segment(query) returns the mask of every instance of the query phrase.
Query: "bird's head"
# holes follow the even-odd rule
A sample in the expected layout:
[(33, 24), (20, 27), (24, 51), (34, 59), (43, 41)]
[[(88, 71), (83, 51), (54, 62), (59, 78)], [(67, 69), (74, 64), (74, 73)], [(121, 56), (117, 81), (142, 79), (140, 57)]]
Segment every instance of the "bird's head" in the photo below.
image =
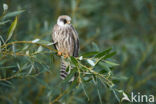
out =
[(57, 20), (57, 24), (60, 26), (69, 26), (71, 21), (71, 17), (70, 17), (66, 15), (63, 15), (59, 16)]

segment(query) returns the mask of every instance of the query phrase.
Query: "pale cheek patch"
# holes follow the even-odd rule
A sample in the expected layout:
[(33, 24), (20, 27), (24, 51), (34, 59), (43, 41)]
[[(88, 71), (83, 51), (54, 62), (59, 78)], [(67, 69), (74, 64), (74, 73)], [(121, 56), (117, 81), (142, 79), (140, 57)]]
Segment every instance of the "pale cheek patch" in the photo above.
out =
[(59, 20), (57, 24), (60, 26), (64, 26), (64, 23), (60, 21)]

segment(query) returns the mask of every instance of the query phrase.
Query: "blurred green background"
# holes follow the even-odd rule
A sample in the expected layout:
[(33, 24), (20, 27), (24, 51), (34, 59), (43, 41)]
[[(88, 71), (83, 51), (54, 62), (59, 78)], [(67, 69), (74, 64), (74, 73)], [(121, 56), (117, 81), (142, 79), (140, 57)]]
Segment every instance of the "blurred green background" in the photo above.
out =
[[(0, 0), (0, 16), (3, 12), (3, 3), (6, 3), (8, 6), (8, 13), (13, 12), (19, 10), (23, 10), (25, 11), (18, 16), (18, 23), (15, 31), (12, 40), (17, 41), (28, 41), (36, 39), (40, 39), (45, 40), (51, 42), (52, 27), (56, 24), (57, 18), (60, 15), (66, 14), (72, 17), (72, 23), (76, 29), (79, 34), (80, 42), (80, 55), (86, 52), (95, 51), (101, 51), (110, 47), (118, 53), (113, 57), (113, 61), (121, 65), (113, 68), (114, 78), (116, 77), (116, 82), (117, 88), (125, 91), (128, 95), (132, 92), (137, 93), (155, 95), (155, 99), (156, 97), (156, 35), (156, 0)], [(42, 61), (43, 65), (35, 64), (38, 68), (33, 73), (40, 72), (40, 74), (36, 76), (27, 76), (23, 77), (15, 78), (5, 81), (0, 81), (0, 104), (48, 104), (51, 99), (53, 99), (63, 91), (68, 85), (60, 85), (61, 81), (59, 77), (59, 58), (55, 56), (51, 56), (50, 54), (45, 54), (47, 55), (38, 56), (41, 61)], [(73, 91), (68, 94), (65, 94), (60, 100), (57, 104), (100, 104), (100, 101), (98, 97), (98, 93), (95, 87), (92, 83), (87, 83), (85, 87), (88, 98), (86, 96), (81, 86), (77, 88)], [(112, 92), (101, 84), (99, 84), (99, 90), (103, 104), (118, 104), (117, 100)], [(1, 74), (3, 69), (2, 64), (8, 66), (14, 64), (24, 67), (25, 63), (24, 59), (20, 59), (10, 58), (9, 60), (5, 59), (1, 60), (0, 64)], [(15, 17), (11, 17), (8, 23), (0, 26), (0, 34), (6, 39), (6, 34), (8, 29), (14, 18)], [(17, 68), (10, 67), (8, 71), (17, 70)]]

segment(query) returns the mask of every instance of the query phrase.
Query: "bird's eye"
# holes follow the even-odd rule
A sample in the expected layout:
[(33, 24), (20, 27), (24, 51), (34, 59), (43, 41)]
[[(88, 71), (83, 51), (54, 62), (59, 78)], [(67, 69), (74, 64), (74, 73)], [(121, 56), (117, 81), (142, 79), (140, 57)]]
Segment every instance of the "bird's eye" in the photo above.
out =
[(65, 25), (67, 22), (67, 20), (65, 19), (63, 21)]
[(65, 25), (67, 22), (67, 20), (65, 19), (61, 19), (61, 22), (62, 20)]

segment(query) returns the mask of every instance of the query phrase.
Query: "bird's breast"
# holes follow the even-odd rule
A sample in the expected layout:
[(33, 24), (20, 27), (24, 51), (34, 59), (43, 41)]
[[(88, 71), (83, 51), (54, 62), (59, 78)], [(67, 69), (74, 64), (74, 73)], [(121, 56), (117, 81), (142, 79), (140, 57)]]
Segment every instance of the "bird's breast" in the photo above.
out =
[(61, 29), (61, 27), (57, 33), (56, 32), (57, 36), (56, 34), (57, 38), (58, 44), (57, 43), (58, 49), (59, 51), (71, 54), (73, 53), (73, 48), (72, 35), (70, 29), (67, 28)]

